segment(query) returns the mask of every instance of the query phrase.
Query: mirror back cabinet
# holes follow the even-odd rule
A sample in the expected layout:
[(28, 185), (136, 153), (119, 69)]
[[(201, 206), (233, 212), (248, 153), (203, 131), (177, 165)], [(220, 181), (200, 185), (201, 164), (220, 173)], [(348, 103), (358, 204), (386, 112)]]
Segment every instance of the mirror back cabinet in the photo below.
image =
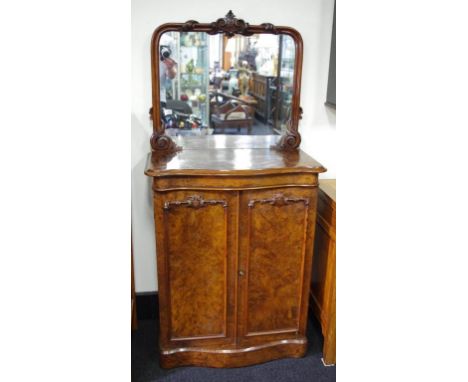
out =
[[(152, 47), (153, 67), (153, 106), (151, 111), (154, 125), (154, 133), (151, 142), (153, 150), (148, 157), (146, 173), (152, 180), (155, 225), (160, 316), (160, 364), (167, 368), (186, 365), (217, 367), (239, 367), (286, 357), (302, 357), (307, 349), (306, 331), (316, 215), (318, 176), (325, 168), (298, 148), (300, 140), (297, 128), (300, 115), (299, 100), (302, 42), (297, 32), (268, 24), (253, 27), (230, 14), (212, 24), (199, 24), (193, 21), (182, 24), (165, 24), (154, 32)], [(232, 37), (237, 34), (267, 33), (274, 34), (283, 31), (292, 35), (296, 44), (296, 59), (293, 83), (294, 90), (287, 128), (282, 135), (247, 136), (243, 135), (166, 136), (160, 101), (159, 65), (154, 63), (161, 34), (166, 30), (195, 30)]]

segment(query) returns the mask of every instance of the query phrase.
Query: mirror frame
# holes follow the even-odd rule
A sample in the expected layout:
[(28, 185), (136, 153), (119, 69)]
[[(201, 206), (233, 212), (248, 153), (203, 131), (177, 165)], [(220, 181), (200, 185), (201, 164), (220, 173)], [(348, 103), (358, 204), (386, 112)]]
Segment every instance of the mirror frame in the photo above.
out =
[(230, 10), (225, 17), (211, 23), (200, 23), (194, 20), (190, 20), (184, 23), (167, 23), (160, 26), (153, 33), (151, 44), (152, 101), (152, 107), (150, 111), (150, 116), (153, 121), (153, 133), (150, 140), (153, 152), (158, 152), (164, 154), (170, 154), (183, 149), (175, 143), (170, 136), (166, 135), (164, 126), (161, 124), (160, 111), (159, 55), (157, 54), (161, 35), (167, 32), (205, 32), (210, 35), (223, 34), (229, 38), (238, 35), (250, 36), (254, 34), (284, 34), (293, 38), (295, 45), (295, 56), (292, 109), (291, 117), (287, 130), (279, 139), (277, 143), (273, 148), (280, 150), (294, 150), (299, 147), (301, 139), (298, 129), (299, 121), (302, 116), (302, 109), (300, 105), (300, 99), (303, 51), (303, 42), (300, 33), (291, 27), (281, 26), (275, 26), (270, 23), (264, 23), (260, 25), (251, 25), (241, 19), (237, 19)]

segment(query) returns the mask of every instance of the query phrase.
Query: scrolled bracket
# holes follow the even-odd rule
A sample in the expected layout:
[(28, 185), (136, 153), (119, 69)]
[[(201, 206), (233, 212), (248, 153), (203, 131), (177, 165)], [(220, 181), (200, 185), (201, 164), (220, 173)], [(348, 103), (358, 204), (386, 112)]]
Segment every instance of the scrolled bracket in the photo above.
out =
[(281, 137), (277, 144), (272, 146), (272, 148), (276, 150), (285, 151), (296, 150), (300, 145), (301, 141), (301, 137), (298, 131), (288, 129)]
[(179, 201), (166, 201), (164, 204), (164, 210), (170, 210), (172, 206), (183, 206), (191, 208), (197, 209), (205, 207), (209, 205), (214, 205), (221, 204), (222, 208), (227, 208), (228, 204), (226, 200), (205, 200), (202, 196), (198, 195), (194, 195), (189, 197), (185, 200)]
[(265, 204), (269, 204), (273, 206), (283, 206), (288, 205), (294, 203), (302, 202), (306, 205), (304, 206), (309, 206), (310, 201), (309, 198), (292, 198), (286, 197), (282, 194), (277, 194), (272, 197), (273, 198), (263, 199), (255, 199), (249, 200), (248, 205), (249, 209), (254, 207), (256, 203)]
[[(301, 137), (299, 133), (296, 128), (293, 128), (293, 121), (291, 118), (288, 122), (288, 126), (285, 133), (281, 137), (277, 143), (270, 148), (281, 151), (289, 151), (296, 150), (300, 145), (301, 141)], [(302, 119), (303, 111), (302, 107), (299, 107), (297, 119), (299, 120)]]
[(154, 131), (150, 139), (150, 143), (153, 151), (164, 154), (172, 154), (181, 151), (182, 147), (178, 146), (170, 137), (164, 134), (160, 134)]

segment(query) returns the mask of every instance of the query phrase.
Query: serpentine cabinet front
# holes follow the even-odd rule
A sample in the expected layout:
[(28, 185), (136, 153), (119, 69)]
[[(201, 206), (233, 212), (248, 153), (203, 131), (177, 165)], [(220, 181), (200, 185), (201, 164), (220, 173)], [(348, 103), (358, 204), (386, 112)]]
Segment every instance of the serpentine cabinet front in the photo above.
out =
[(160, 311), (160, 360), (163, 367), (194, 365), (217, 367), (234, 367), (258, 363), (284, 357), (299, 357), (304, 355), (307, 347), (306, 330), (317, 200), (317, 174), (281, 174), (237, 176), (223, 173), (223, 176), (194, 176), (154, 177), (153, 181)]

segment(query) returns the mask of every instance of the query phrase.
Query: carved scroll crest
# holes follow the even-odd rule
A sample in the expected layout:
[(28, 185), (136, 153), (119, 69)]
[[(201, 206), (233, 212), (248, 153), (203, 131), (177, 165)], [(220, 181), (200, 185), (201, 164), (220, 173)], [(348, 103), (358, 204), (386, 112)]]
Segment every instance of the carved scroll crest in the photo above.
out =
[(248, 31), (249, 25), (243, 19), (239, 19), (235, 16), (231, 10), (230, 10), (224, 18), (220, 18), (216, 21), (210, 24), (211, 30), (206, 33), (213, 34), (224, 33), (228, 38), (232, 37), (236, 34), (239, 34), (247, 36), (254, 34)]

